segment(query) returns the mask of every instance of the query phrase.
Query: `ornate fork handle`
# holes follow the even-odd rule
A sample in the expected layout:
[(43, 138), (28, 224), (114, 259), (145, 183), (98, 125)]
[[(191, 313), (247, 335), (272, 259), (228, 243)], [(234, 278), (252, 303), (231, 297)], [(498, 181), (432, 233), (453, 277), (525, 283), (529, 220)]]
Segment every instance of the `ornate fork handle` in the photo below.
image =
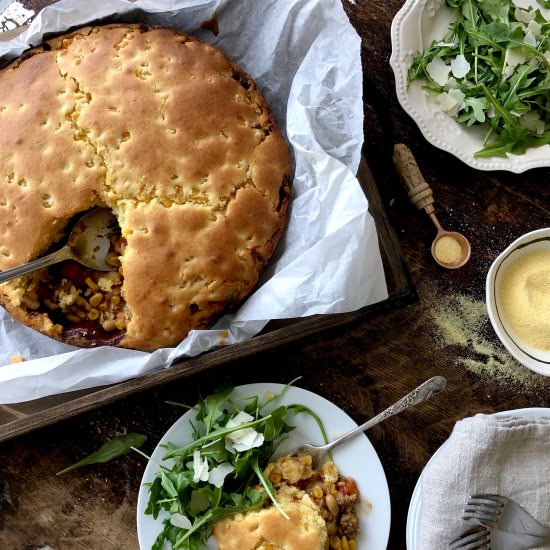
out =
[(363, 424), (355, 428), (351, 431), (335, 439), (328, 444), (322, 447), (325, 453), (358, 434), (365, 431), (388, 418), (397, 414), (405, 409), (418, 404), (428, 399), (442, 391), (446, 385), (446, 379), (441, 376), (436, 376), (431, 378), (406, 395), (398, 401), (380, 413)]

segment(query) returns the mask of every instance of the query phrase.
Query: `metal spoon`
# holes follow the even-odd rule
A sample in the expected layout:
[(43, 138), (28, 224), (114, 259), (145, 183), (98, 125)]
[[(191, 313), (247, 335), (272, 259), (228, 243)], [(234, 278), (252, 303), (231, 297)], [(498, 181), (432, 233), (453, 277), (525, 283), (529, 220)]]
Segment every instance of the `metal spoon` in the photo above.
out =
[(463, 266), (469, 260), (471, 253), (471, 247), (466, 237), (457, 232), (447, 231), (442, 228), (436, 217), (433, 205), (434, 200), (431, 188), (424, 179), (410, 150), (405, 144), (396, 144), (394, 148), (393, 161), (402, 182), (407, 189), (409, 197), (414, 205), (419, 209), (424, 208), (436, 226), (437, 233), (431, 247), (432, 256), (439, 265), (448, 269), (456, 269)]
[(347, 433), (339, 437), (326, 445), (318, 446), (307, 444), (303, 445), (295, 451), (295, 454), (307, 454), (312, 456), (313, 467), (317, 468), (326, 454), (335, 447), (378, 424), (388, 418), (397, 414), (410, 407), (421, 403), (442, 391), (446, 386), (446, 379), (441, 376), (435, 376), (426, 381), (414, 390), (386, 409), (371, 419)]
[(105, 261), (111, 246), (111, 237), (119, 233), (118, 223), (112, 211), (106, 208), (94, 208), (76, 222), (72, 229), (67, 242), (63, 247), (56, 251), (43, 257), (19, 266), (0, 272), (0, 283), (4, 282), (42, 268), (67, 260), (74, 260), (89, 268), (100, 271), (109, 271), (114, 268)]

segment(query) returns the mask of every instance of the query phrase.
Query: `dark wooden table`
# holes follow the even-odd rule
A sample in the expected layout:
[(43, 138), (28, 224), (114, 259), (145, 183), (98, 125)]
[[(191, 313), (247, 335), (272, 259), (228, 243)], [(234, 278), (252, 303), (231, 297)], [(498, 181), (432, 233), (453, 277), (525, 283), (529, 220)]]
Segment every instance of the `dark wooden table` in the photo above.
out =
[[(426, 142), (412, 120), (402, 110), (396, 100), (393, 75), (389, 65), (391, 20), (403, 3), (399, 0), (358, 0), (355, 4), (345, 1), (345, 9), (363, 41), (363, 62), (365, 78), (365, 156), (374, 174), (386, 210), (397, 235), (418, 296), (416, 302), (234, 362), (224, 365), (223, 372), (234, 384), (265, 381), (285, 382), (302, 375), (301, 385), (335, 402), (359, 423), (367, 419), (431, 376), (444, 375), (449, 383), (446, 394), (373, 428), (368, 434), (381, 459), (389, 482), (392, 505), (392, 525), (388, 549), (405, 549), (405, 528), (409, 501), (419, 475), (434, 451), (445, 441), (457, 420), (476, 413), (550, 404), (550, 381), (525, 369), (508, 355), (491, 330), (484, 308), (484, 287), (487, 270), (499, 251), (521, 234), (547, 225), (550, 202), (549, 170), (537, 169), (521, 175), (477, 172)], [(135, 507), (144, 461), (133, 455), (56, 478), (56, 471), (99, 447), (106, 439), (129, 431), (148, 435), (144, 450), (150, 453), (160, 437), (181, 413), (165, 401), (195, 402), (199, 389), (204, 393), (212, 390), (220, 375), (207, 372), (125, 398), (111, 405), (0, 444), (0, 548), (12, 550), (51, 549), (136, 549)], [(394, 141), (409, 144), (434, 192), (441, 225), (466, 233), (473, 249), (471, 261), (463, 268), (452, 272), (439, 268), (430, 258), (429, 247), (436, 231), (426, 215), (412, 208), (392, 168), (391, 151)], [(45, 2), (25, 2), (26, 6), (38, 8)]]

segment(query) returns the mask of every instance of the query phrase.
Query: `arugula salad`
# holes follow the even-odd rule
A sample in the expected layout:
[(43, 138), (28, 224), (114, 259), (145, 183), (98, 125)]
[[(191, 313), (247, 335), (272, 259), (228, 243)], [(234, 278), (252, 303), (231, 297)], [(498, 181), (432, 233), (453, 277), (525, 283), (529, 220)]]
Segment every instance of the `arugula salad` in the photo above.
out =
[[(201, 550), (211, 534), (211, 525), (223, 518), (238, 513), (261, 508), (270, 498), (284, 516), (274, 497), (274, 488), (263, 473), (277, 446), (294, 427), (289, 422), (292, 417), (300, 413), (305, 413), (311, 416), (319, 427), (325, 443), (327, 438), (323, 424), (315, 412), (301, 404), (278, 405), (277, 401), (284, 393), (288, 385), (278, 394), (270, 394), (262, 398), (254, 395), (245, 399), (232, 397), (232, 388), (223, 388), (200, 400), (195, 409), (195, 419), (190, 421), (193, 435), (192, 441), (181, 447), (170, 444), (166, 445), (166, 452), (153, 480), (149, 485), (149, 499), (145, 513), (150, 514), (156, 519), (163, 510), (169, 515), (163, 521), (163, 527), (153, 546), (153, 550), (160, 550), (167, 541), (173, 549)], [(133, 449), (148, 458), (143, 452)]]
[(478, 157), (504, 156), (508, 153), (521, 154), (529, 148), (550, 143), (550, 19), (546, 9), (550, 9), (550, 0), (524, 0), (521, 8), (511, 0), (445, 0), (446, 5), (453, 10), (453, 15), (446, 35), (415, 56), (408, 70), (407, 85), (416, 80), (423, 81), (440, 109), (466, 126), (485, 125), (487, 129), (481, 149), (474, 154)]

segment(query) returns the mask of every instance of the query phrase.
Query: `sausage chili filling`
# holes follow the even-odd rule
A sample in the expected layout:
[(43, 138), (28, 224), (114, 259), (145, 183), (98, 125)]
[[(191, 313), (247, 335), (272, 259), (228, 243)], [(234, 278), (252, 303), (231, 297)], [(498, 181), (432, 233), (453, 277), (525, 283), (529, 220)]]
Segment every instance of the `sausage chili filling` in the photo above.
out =
[(357, 511), (360, 495), (356, 482), (351, 478), (340, 475), (334, 463), (329, 461), (316, 470), (312, 468), (312, 457), (308, 455), (291, 456), (286, 455), (267, 465), (264, 473), (266, 477), (277, 490), (276, 498), (299, 500), (303, 492), (307, 493), (316, 506), (320, 514), (326, 523), (330, 550), (356, 550), (359, 531), (359, 523)]

